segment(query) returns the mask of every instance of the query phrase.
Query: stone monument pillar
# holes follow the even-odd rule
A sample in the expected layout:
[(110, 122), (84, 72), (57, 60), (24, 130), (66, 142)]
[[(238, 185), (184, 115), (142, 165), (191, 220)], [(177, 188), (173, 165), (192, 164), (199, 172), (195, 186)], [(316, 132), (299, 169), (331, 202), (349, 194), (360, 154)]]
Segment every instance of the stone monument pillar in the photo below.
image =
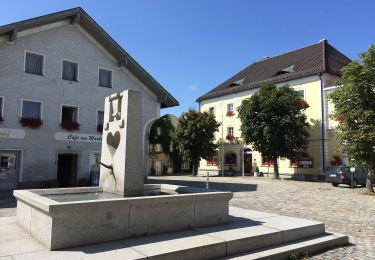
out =
[(137, 196), (143, 193), (143, 156), (142, 152), (143, 148), (142, 139), (142, 99), (141, 92), (133, 90), (128, 90), (117, 93), (105, 98), (105, 105), (103, 131), (103, 138), (101, 152), (101, 161), (99, 186), (103, 188), (103, 191), (119, 194), (125, 196)]

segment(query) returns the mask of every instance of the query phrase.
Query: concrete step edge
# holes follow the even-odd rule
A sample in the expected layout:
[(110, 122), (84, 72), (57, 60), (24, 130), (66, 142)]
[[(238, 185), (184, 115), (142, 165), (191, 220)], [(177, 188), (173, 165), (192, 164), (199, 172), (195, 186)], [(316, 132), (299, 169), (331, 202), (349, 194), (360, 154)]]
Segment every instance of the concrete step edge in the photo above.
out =
[(237, 254), (239, 255), (228, 256), (222, 259), (241, 260), (260, 259), (264, 260), (271, 259), (290, 259), (291, 254), (300, 255), (308, 255), (319, 252), (324, 250), (341, 246), (347, 245), (349, 242), (348, 236), (336, 233), (328, 233), (328, 232), (323, 235), (314, 237), (307, 239), (298, 240), (293, 242), (281, 244), (257, 250), (253, 250), (246, 253)]

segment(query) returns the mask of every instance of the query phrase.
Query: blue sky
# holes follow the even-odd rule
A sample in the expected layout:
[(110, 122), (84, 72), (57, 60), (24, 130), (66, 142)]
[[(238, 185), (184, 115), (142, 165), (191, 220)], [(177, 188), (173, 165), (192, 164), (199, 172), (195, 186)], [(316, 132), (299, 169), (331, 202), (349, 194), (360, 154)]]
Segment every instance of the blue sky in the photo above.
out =
[(0, 18), (0, 25), (78, 6), (82, 7), (94, 19), (158, 81), (173, 95), (180, 101), (180, 107), (165, 109), (161, 113), (171, 113), (178, 116), (190, 107), (199, 108), (194, 100), (253, 62), (265, 56), (273, 56), (317, 42), (325, 37), (328, 42), (350, 58), (357, 58), (358, 53), (366, 50), (371, 44), (375, 44), (375, 0), (359, 1), (342, 0), (332, 1), (323, 0), (307, 1), (295, 0), (291, 1), (265, 0), (261, 1), (229, 0), (195, 0), (177, 1), (173, 0), (93, 1), (55, 1), (21, 1), (14, 0), (10, 1), (2, 1), (2, 10)]

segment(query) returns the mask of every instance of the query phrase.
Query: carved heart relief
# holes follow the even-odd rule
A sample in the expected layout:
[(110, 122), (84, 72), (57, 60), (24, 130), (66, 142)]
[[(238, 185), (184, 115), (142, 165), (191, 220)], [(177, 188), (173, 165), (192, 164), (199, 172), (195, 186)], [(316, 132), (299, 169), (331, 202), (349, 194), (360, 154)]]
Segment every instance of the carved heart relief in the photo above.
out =
[(117, 131), (113, 135), (110, 131), (107, 135), (107, 144), (109, 147), (112, 153), (118, 148), (120, 141), (120, 133), (121, 132)]

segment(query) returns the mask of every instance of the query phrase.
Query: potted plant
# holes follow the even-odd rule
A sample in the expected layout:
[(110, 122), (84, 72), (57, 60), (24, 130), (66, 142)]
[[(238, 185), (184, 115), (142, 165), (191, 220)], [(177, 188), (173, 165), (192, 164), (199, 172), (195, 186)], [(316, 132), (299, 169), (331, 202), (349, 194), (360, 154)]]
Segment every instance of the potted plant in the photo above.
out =
[(254, 176), (257, 177), (261, 176), (260, 175), (259, 168), (257, 165), (254, 172)]
[(36, 129), (40, 127), (43, 123), (41, 119), (39, 118), (23, 117), (25, 118), (20, 118), (19, 122), (20, 122), (23, 127), (28, 127), (32, 129)]

